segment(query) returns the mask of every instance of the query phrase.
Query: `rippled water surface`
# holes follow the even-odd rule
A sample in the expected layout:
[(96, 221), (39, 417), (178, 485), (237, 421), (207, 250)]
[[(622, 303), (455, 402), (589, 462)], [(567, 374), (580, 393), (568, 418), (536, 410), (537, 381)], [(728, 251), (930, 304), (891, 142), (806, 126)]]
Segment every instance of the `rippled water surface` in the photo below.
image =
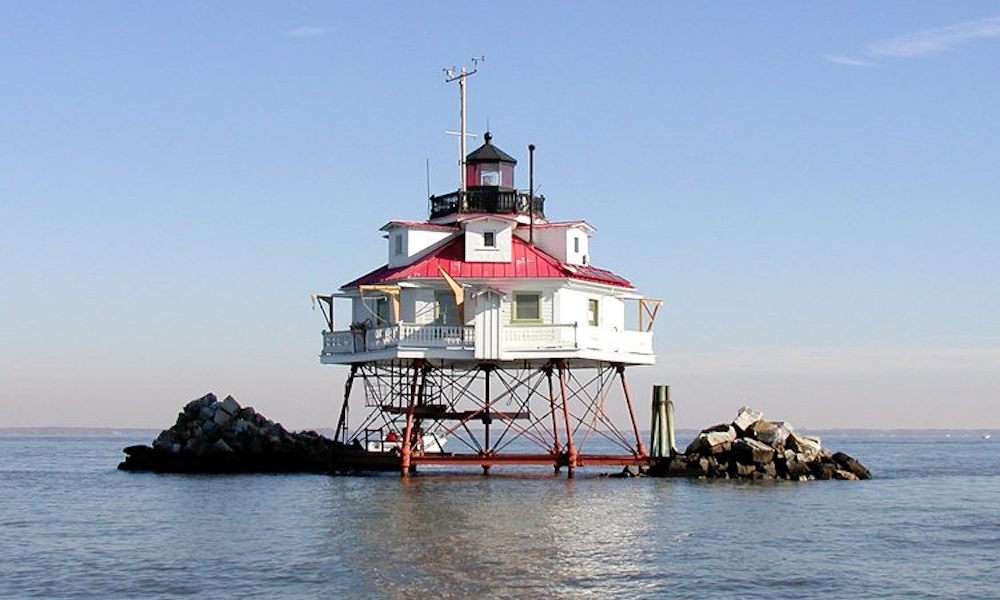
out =
[(869, 482), (747, 483), (598, 477), (614, 469), (585, 470), (576, 480), (553, 477), (549, 472), (515, 473), (499, 471), (490, 477), (429, 473), (404, 481), (396, 477), (256, 476), (185, 476), (123, 473), (115, 470), (123, 446), (151, 439), (0, 436), (0, 597), (92, 598), (225, 597), (293, 598), (610, 597), (728, 598), (732, 597), (843, 598), (1000, 597), (1000, 442), (973, 435), (826, 435), (824, 445), (857, 455), (878, 477)]

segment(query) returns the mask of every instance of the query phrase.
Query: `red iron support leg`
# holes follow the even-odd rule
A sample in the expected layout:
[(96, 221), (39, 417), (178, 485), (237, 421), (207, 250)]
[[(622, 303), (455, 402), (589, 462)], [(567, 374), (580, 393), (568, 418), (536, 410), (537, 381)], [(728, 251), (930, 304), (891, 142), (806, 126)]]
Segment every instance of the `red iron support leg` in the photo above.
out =
[[(483, 420), (484, 424), (484, 456), (489, 457), (491, 453), (490, 442), (490, 428), (492, 420), (491, 413), (491, 392), (490, 387), (491, 369), (487, 366), (482, 369), (485, 377), (485, 403), (484, 401), (485, 411)], [(490, 469), (490, 463), (482, 463), (483, 474), (488, 476)]]
[(407, 419), (402, 442), (401, 449), (402, 462), (401, 467), (401, 475), (406, 478), (410, 473), (411, 463), (412, 441), (415, 403), (417, 392), (418, 379), (421, 373), (422, 359), (415, 359), (413, 363), (413, 376), (407, 409)]
[(646, 456), (646, 451), (642, 441), (637, 423), (636, 417), (630, 395), (629, 389), (625, 375), (625, 370), (623, 365), (617, 365), (618, 374), (621, 380), (623, 391), (632, 425), (637, 444), (638, 456), (641, 458)]
[(552, 423), (552, 430), (554, 438), (554, 442), (553, 449), (554, 453), (558, 455), (561, 451), (561, 446), (559, 437), (554, 389), (552, 377), (552, 368), (549, 366), (545, 372), (547, 378), (549, 394)]
[(575, 473), (577, 458), (577, 450), (573, 441), (572, 430), (568, 405), (568, 398), (566, 390), (566, 377), (565, 373), (566, 369), (564, 361), (560, 361), (558, 365), (560, 388), (567, 438), (568, 477), (573, 478)]
[(550, 364), (544, 371), (547, 379), (550, 404), (550, 409), (552, 424), (552, 432), (554, 441), (553, 446), (553, 454), (556, 460), (554, 467), (555, 472), (558, 473), (560, 468), (558, 460), (561, 452), (561, 445), (559, 439), (557, 413), (552, 375), (552, 368)]

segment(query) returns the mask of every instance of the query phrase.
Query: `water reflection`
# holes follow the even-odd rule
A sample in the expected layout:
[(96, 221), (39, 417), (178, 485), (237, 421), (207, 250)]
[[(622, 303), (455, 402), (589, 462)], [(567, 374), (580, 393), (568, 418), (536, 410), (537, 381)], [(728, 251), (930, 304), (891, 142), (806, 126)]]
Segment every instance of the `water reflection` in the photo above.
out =
[[(639, 590), (648, 577), (650, 548), (680, 542), (679, 531), (659, 540), (664, 531), (655, 508), (670, 504), (673, 486), (651, 486), (639, 481), (586, 477), (570, 480), (555, 477), (545, 484), (531, 478), (431, 476), (402, 480), (386, 477), (363, 480), (373, 494), (356, 497), (357, 489), (347, 492), (356, 501), (331, 524), (331, 533), (354, 532), (340, 552), (369, 588), (396, 598), (423, 593), (439, 595), (474, 595), (492, 597), (538, 595), (571, 595), (583, 589), (603, 591)], [(331, 504), (344, 511), (343, 497), (331, 497)], [(354, 489), (350, 481), (343, 486)]]

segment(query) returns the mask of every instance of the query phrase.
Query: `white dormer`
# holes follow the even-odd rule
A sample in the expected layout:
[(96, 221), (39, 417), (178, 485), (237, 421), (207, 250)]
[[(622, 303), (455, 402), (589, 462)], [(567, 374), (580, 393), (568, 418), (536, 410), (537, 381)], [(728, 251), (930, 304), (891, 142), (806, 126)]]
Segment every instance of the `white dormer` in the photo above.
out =
[[(564, 263), (575, 265), (586, 265), (590, 263), (589, 239), (595, 229), (584, 221), (575, 221), (571, 222), (551, 222), (534, 225), (534, 242), (543, 251)], [(517, 229), (516, 234), (526, 242), (529, 238), (529, 228), (522, 225)]]
[(391, 221), (380, 229), (387, 232), (388, 250), (388, 267), (393, 268), (408, 265), (414, 261), (423, 251), (453, 235), (457, 230), (453, 227), (418, 221)]
[(513, 218), (508, 218), (489, 215), (485, 215), (466, 220), (462, 223), (465, 229), (465, 261), (470, 262), (512, 262), (512, 243), (513, 227), (516, 222)]

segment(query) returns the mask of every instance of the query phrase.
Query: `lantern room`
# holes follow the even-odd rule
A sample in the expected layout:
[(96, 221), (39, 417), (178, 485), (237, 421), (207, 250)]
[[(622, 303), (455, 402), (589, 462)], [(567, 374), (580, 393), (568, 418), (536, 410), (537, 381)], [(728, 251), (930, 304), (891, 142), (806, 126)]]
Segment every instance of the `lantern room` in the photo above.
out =
[(466, 179), (468, 187), (491, 187), (513, 189), (515, 185), (514, 180), (514, 167), (518, 161), (492, 144), (492, 135), (487, 131), (484, 136), (485, 143), (466, 157)]

